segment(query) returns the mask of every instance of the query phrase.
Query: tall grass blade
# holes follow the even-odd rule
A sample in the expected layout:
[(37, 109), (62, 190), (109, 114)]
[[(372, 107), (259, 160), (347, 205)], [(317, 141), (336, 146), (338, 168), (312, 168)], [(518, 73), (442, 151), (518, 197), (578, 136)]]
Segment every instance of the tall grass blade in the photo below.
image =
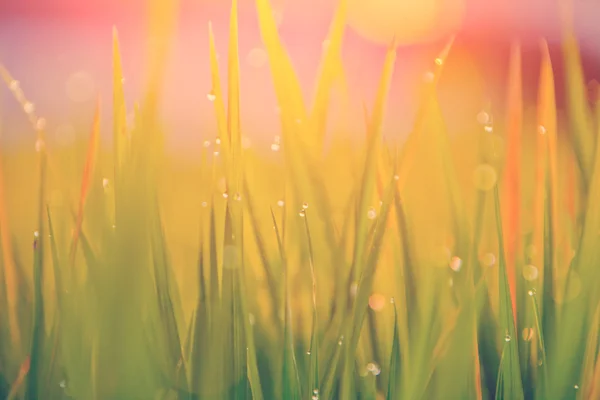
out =
[(501, 391), (503, 399), (523, 399), (524, 396), (520, 370), (518, 350), (518, 337), (516, 331), (515, 321), (509, 285), (509, 280), (506, 266), (504, 240), (502, 234), (502, 217), (498, 189), (496, 186), (495, 191), (495, 206), (496, 222), (498, 230), (499, 258), (499, 284), (500, 306), (500, 323), (503, 330), (504, 338), (503, 354), (501, 358), (501, 365), (499, 373), (501, 384), (496, 391)]

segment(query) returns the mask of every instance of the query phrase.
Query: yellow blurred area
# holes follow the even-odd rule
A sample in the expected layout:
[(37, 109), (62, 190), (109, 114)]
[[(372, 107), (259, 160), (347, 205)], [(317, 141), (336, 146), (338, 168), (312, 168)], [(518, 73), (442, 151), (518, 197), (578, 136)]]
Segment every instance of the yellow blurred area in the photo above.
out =
[(348, 0), (348, 24), (357, 33), (368, 40), (383, 44), (390, 44), (394, 39), (400, 44), (405, 44), (432, 40), (450, 34), (460, 26), (464, 10), (464, 0)]

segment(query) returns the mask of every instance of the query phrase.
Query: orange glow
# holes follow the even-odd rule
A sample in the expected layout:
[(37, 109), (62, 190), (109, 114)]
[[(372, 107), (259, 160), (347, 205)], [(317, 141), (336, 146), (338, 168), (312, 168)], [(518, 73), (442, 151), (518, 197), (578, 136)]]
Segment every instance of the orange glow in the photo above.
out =
[(361, 36), (376, 43), (389, 44), (395, 39), (399, 44), (428, 41), (451, 33), (457, 29), (461, 23), (464, 7), (463, 0), (348, 0), (348, 25)]

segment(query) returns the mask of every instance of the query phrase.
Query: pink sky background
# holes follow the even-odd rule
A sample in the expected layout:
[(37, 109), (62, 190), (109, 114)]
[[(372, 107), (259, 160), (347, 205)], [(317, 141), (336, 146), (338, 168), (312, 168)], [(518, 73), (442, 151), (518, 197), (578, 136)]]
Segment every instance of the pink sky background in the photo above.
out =
[[(48, 117), (49, 135), (64, 131), (65, 124), (86, 126), (91, 120), (94, 101), (92, 96), (77, 102), (69, 98), (67, 84), (73, 74), (83, 70), (93, 81), (92, 91), (102, 94), (106, 132), (110, 130), (111, 64), (111, 28), (116, 24), (121, 38), (127, 98), (130, 104), (138, 98), (143, 83), (145, 38), (144, 0), (0, 0), (0, 59), (19, 81), (40, 115)], [(467, 0), (465, 20), (450, 58), (439, 92), (450, 129), (458, 129), (466, 119), (473, 120), (486, 99), (492, 99), (502, 105), (508, 48), (511, 38), (518, 36), (523, 41), (525, 93), (526, 99), (535, 100), (538, 62), (537, 41), (542, 35), (550, 40), (559, 87), (561, 78), (558, 14), (553, 0)], [(212, 104), (205, 98), (211, 87), (208, 59), (207, 23), (212, 20), (224, 75), (228, 36), (229, 1), (207, 0), (183, 0), (167, 79), (165, 83), (164, 118), (174, 148), (194, 153), (205, 139), (212, 139), (216, 130)], [(278, 128), (276, 105), (268, 66), (254, 67), (247, 56), (261, 45), (253, 0), (240, 0), (240, 55), (242, 71), (242, 127), (258, 146), (268, 147)], [(322, 45), (326, 35), (334, 4), (325, 0), (278, 0), (275, 5), (283, 17), (280, 34), (293, 60), (307, 96), (311, 96)], [(433, 66), (433, 60), (443, 44), (440, 42), (400, 47), (384, 133), (390, 136), (405, 136), (410, 128), (415, 108), (414, 91), (423, 74)], [(345, 38), (344, 59), (351, 88), (351, 107), (358, 107), (363, 100), (371, 104), (385, 49), (360, 38), (349, 29)], [(581, 42), (587, 74), (591, 77), (600, 70), (600, 3), (590, 0), (574, 0), (576, 25)], [(14, 143), (18, 139), (34, 142), (34, 136), (7, 90), (0, 90), (0, 123), (3, 143)], [(363, 135), (363, 131), (357, 130), (351, 134)]]

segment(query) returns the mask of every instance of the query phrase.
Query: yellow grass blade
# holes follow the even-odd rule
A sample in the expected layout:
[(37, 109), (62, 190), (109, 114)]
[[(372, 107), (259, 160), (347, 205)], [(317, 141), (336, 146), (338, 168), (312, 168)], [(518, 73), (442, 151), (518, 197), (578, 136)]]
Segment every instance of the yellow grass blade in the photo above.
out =
[(98, 100), (91, 133), (87, 153), (83, 174), (79, 198), (76, 224), (72, 238), (70, 251), (69, 255), (70, 267), (74, 266), (79, 237), (83, 222), (83, 215), (86, 201), (90, 188), (98, 154), (98, 150), (100, 137), (100, 100)]
[(117, 176), (123, 162), (124, 152), (126, 148), (125, 144), (127, 129), (127, 114), (123, 84), (124, 81), (122, 67), (118, 34), (116, 27), (113, 27), (113, 149), (115, 160), (115, 173)]

